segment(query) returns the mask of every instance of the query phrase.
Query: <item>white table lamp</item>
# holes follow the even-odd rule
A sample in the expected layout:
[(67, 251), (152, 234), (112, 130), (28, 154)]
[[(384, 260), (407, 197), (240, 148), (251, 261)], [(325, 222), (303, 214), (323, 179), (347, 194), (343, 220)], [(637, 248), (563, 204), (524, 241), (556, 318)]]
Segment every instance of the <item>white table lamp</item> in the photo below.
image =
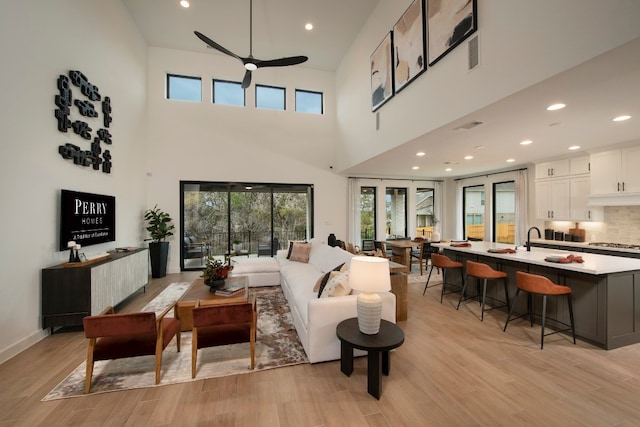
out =
[(351, 263), (349, 271), (349, 284), (352, 289), (361, 291), (357, 299), (357, 313), (359, 329), (363, 334), (373, 335), (379, 332), (382, 307), (382, 300), (378, 292), (383, 292), (391, 290), (390, 279), (389, 261), (384, 258), (368, 256), (356, 256), (351, 259)]

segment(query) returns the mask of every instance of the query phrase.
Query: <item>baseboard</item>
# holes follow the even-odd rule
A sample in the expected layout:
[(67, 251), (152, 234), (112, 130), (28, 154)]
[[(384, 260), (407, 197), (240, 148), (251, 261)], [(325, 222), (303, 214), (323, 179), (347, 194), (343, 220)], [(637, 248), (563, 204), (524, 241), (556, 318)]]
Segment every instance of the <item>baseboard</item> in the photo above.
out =
[(1, 364), (12, 358), (49, 335), (48, 330), (42, 330), (32, 334), (12, 345), (0, 351), (0, 364)]

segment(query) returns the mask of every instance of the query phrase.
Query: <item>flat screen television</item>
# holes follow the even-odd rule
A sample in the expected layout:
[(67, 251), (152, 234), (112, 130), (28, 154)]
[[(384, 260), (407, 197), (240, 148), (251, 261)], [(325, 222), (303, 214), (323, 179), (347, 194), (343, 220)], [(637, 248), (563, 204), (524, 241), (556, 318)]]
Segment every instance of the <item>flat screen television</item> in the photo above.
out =
[(115, 213), (116, 205), (114, 196), (103, 195), (66, 190), (62, 189), (60, 199), (60, 250), (67, 250), (69, 241), (74, 241), (84, 247), (111, 241), (115, 241)]

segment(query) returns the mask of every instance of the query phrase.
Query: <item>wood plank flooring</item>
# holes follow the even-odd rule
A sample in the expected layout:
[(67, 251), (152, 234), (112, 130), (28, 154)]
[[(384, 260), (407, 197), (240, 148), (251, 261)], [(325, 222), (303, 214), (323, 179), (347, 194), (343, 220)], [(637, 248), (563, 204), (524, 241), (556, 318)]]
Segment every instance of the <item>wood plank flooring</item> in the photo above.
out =
[[(41, 402), (41, 398), (85, 359), (86, 343), (81, 331), (60, 332), (48, 337), (0, 366), (0, 426), (360, 426), (640, 426), (640, 344), (606, 351), (580, 341), (574, 346), (566, 335), (554, 335), (546, 338), (544, 351), (539, 350), (539, 326), (529, 327), (525, 320), (511, 322), (506, 333), (501, 332), (507, 314), (490, 310), (481, 323), (479, 305), (469, 301), (456, 312), (457, 294), (447, 295), (443, 304), (439, 303), (439, 287), (429, 289), (426, 296), (422, 296), (423, 284), (412, 284), (409, 289), (409, 318), (399, 324), (406, 333), (405, 343), (391, 355), (391, 375), (383, 378), (382, 396), (379, 401), (366, 393), (366, 358), (356, 358), (353, 376), (347, 377), (340, 372), (339, 361), (295, 366), (241, 375), (152, 388)], [(138, 293), (120, 307), (121, 312), (139, 310), (169, 283), (192, 280), (198, 273), (189, 272), (152, 280), (145, 293)]]

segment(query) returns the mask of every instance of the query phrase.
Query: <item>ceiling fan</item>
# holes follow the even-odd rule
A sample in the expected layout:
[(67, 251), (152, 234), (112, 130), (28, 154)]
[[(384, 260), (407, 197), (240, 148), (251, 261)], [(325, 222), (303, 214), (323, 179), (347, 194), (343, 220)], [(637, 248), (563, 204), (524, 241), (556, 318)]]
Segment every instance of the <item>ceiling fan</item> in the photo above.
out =
[(250, 0), (250, 52), (248, 57), (242, 57), (230, 51), (212, 40), (198, 31), (194, 31), (195, 35), (209, 46), (227, 55), (234, 57), (242, 62), (246, 70), (242, 83), (242, 88), (245, 89), (251, 84), (251, 73), (258, 68), (267, 67), (274, 67), (296, 65), (304, 62), (308, 60), (308, 56), (298, 56), (288, 57), (270, 60), (260, 60), (253, 57), (252, 52), (252, 0)]

